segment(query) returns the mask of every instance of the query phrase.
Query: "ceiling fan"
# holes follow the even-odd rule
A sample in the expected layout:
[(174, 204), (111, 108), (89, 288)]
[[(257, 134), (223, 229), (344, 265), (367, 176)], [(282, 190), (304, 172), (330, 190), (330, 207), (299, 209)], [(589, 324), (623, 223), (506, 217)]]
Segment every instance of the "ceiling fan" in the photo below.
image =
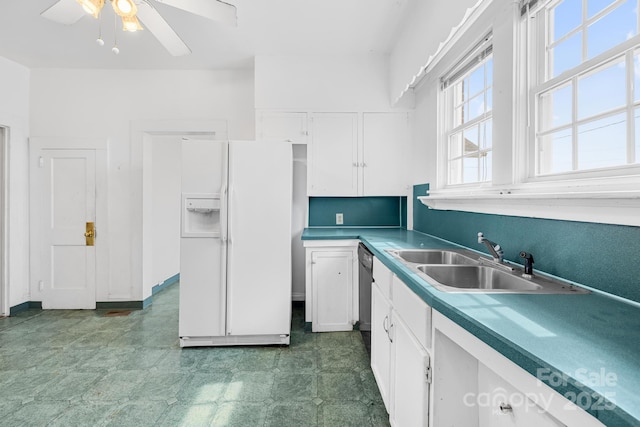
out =
[[(216, 21), (235, 26), (237, 25), (236, 10), (235, 6), (219, 0), (59, 0), (50, 7), (42, 12), (41, 16), (52, 21), (71, 26), (88, 13), (97, 19), (106, 1), (111, 4), (116, 15), (121, 17), (124, 31), (129, 31), (143, 30), (138, 18), (144, 25), (173, 56), (180, 56), (192, 53), (189, 48), (153, 6), (153, 2), (164, 4)], [(114, 47), (115, 54), (118, 48)]]

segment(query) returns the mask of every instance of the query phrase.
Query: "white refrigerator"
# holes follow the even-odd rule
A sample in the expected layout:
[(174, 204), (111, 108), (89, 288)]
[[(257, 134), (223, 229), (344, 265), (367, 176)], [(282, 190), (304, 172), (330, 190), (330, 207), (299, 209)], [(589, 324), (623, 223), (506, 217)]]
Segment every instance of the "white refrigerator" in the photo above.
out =
[(182, 218), (180, 266), (179, 334), (181, 347), (198, 346), (289, 344), (291, 313), (291, 216), (292, 184), (292, 145), (284, 142), (183, 140), (182, 145)]

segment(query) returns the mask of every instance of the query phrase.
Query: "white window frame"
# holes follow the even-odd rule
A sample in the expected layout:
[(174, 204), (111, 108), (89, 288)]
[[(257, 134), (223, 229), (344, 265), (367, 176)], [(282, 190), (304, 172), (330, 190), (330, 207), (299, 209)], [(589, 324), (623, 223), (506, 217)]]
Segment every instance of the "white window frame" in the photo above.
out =
[[(455, 103), (455, 87), (460, 81), (465, 79), (475, 72), (479, 67), (484, 66), (489, 60), (493, 61), (492, 40), (492, 34), (489, 33), (455, 65), (442, 77), (439, 98), (439, 102), (442, 107), (442, 134), (439, 142), (441, 155), (438, 161), (438, 167), (442, 169), (441, 178), (445, 188), (472, 188), (492, 185), (492, 179), (484, 180), (479, 179), (475, 181), (466, 183), (450, 183), (452, 159), (449, 150), (451, 137), (456, 134), (464, 134), (466, 130), (470, 129), (476, 126), (481, 130), (483, 124), (493, 120), (493, 108), (469, 120), (458, 125), (453, 124), (453, 119), (457, 105)], [(494, 91), (493, 78), (490, 84), (486, 81), (486, 74), (482, 91), (477, 93), (474, 97), (482, 95), (486, 98), (488, 90)], [(478, 147), (478, 155), (489, 153), (493, 154), (493, 140), (488, 148)], [(463, 162), (464, 157), (464, 149), (456, 159), (462, 160), (462, 168), (464, 167)], [(480, 166), (477, 173), (480, 174)]]
[[(574, 156), (576, 156), (577, 128), (580, 122), (577, 117), (577, 85), (579, 77), (586, 75), (591, 71), (623, 57), (633, 65), (633, 56), (640, 46), (640, 34), (597, 56), (555, 77), (547, 77), (548, 72), (545, 55), (548, 23), (546, 9), (553, 7), (559, 0), (553, 0), (548, 2), (541, 1), (531, 14), (534, 18), (524, 17), (528, 20), (533, 19), (538, 25), (529, 25), (523, 22), (523, 26), (528, 27), (526, 36), (530, 41), (528, 50), (530, 51), (531, 67), (535, 71), (529, 80), (530, 92), (527, 97), (528, 120), (530, 124), (526, 138), (528, 155), (527, 175), (523, 181), (531, 183), (556, 183), (555, 187), (562, 190), (563, 182), (574, 181), (572, 188), (580, 180), (586, 180), (588, 187), (601, 186), (606, 190), (608, 180), (616, 186), (629, 179), (631, 184), (638, 183), (637, 178), (640, 173), (640, 163), (620, 165), (609, 167), (568, 171), (559, 173), (537, 174), (538, 163), (537, 156), (537, 132), (539, 128), (539, 95), (552, 89), (569, 83), (573, 84), (573, 117), (571, 122)], [(625, 107), (618, 112), (626, 111), (628, 139), (635, 135), (632, 117), (634, 108), (633, 93), (628, 93)], [(633, 70), (627, 69), (627, 87), (633, 87)], [(586, 39), (586, 27), (580, 26), (583, 33), (583, 51), (587, 50)], [(609, 10), (615, 5), (613, 4), (604, 9)], [(606, 112), (601, 116), (606, 116), (610, 112)]]
[[(494, 161), (493, 182), (483, 185), (446, 187), (446, 172), (442, 166), (443, 151), (442, 140), (442, 110), (438, 111), (439, 136), (436, 180), (428, 195), (417, 197), (422, 203), (433, 209), (451, 210), (566, 220), (640, 226), (640, 174), (634, 173), (607, 177), (607, 170), (598, 170), (532, 178), (530, 172), (534, 153), (528, 141), (535, 124), (530, 122), (529, 110), (531, 94), (529, 89), (533, 66), (537, 67), (540, 62), (526, 54), (532, 42), (530, 36), (529, 19), (520, 16), (521, 5), (513, 1), (512, 8), (501, 16), (497, 6), (500, 2), (494, 0), (474, 19), (479, 22), (493, 21), (494, 90), (493, 121), (493, 139)], [(503, 111), (505, 107), (502, 103), (498, 114), (497, 92), (508, 92), (513, 99), (509, 112)], [(446, 51), (459, 51), (459, 37)], [(513, 54), (513, 70), (508, 70), (505, 62)], [(504, 119), (512, 118), (512, 125), (504, 125)], [(440, 110), (442, 104), (439, 97), (438, 104)]]

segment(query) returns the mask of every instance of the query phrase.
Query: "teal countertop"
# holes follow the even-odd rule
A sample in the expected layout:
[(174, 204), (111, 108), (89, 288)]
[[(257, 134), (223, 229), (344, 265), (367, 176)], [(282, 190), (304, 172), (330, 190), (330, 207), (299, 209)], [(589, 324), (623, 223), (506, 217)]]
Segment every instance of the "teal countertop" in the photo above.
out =
[(301, 236), (303, 240), (359, 239), (389, 268), (429, 305), (465, 329), (570, 400), (582, 407), (607, 426), (640, 426), (640, 305), (596, 290), (589, 294), (559, 295), (446, 293), (438, 290), (386, 253), (384, 249), (419, 248), (432, 249), (458, 247), (454, 244), (422, 233), (396, 228), (306, 228)]

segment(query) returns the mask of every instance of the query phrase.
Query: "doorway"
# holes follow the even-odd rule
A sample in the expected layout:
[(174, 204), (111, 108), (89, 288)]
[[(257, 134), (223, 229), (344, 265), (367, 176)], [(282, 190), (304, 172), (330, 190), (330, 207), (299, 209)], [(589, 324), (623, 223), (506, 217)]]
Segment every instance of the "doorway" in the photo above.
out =
[[(181, 159), (177, 150), (183, 138), (214, 140), (227, 140), (226, 121), (214, 121), (198, 122), (184, 121), (146, 121), (133, 123), (132, 142), (132, 164), (141, 164), (141, 172), (138, 179), (132, 180), (132, 205), (140, 208), (139, 222), (133, 229), (133, 277), (142, 284), (140, 297), (144, 301), (148, 301), (156, 286), (161, 286), (171, 272), (178, 268), (179, 245), (175, 247), (175, 242), (179, 242), (179, 222), (175, 231), (173, 225), (179, 217), (180, 204), (176, 205), (173, 200), (180, 201), (178, 190)], [(168, 251), (163, 251), (163, 245), (172, 245)], [(165, 192), (162, 187), (168, 184), (170, 188)], [(158, 215), (159, 209), (164, 209), (163, 214)], [(168, 179), (174, 179), (173, 183), (167, 183)]]
[(0, 125), (0, 317), (5, 316), (9, 316), (10, 312), (9, 301), (8, 276), (8, 241), (7, 237), (8, 229), (8, 180), (8, 141), (9, 129)]

